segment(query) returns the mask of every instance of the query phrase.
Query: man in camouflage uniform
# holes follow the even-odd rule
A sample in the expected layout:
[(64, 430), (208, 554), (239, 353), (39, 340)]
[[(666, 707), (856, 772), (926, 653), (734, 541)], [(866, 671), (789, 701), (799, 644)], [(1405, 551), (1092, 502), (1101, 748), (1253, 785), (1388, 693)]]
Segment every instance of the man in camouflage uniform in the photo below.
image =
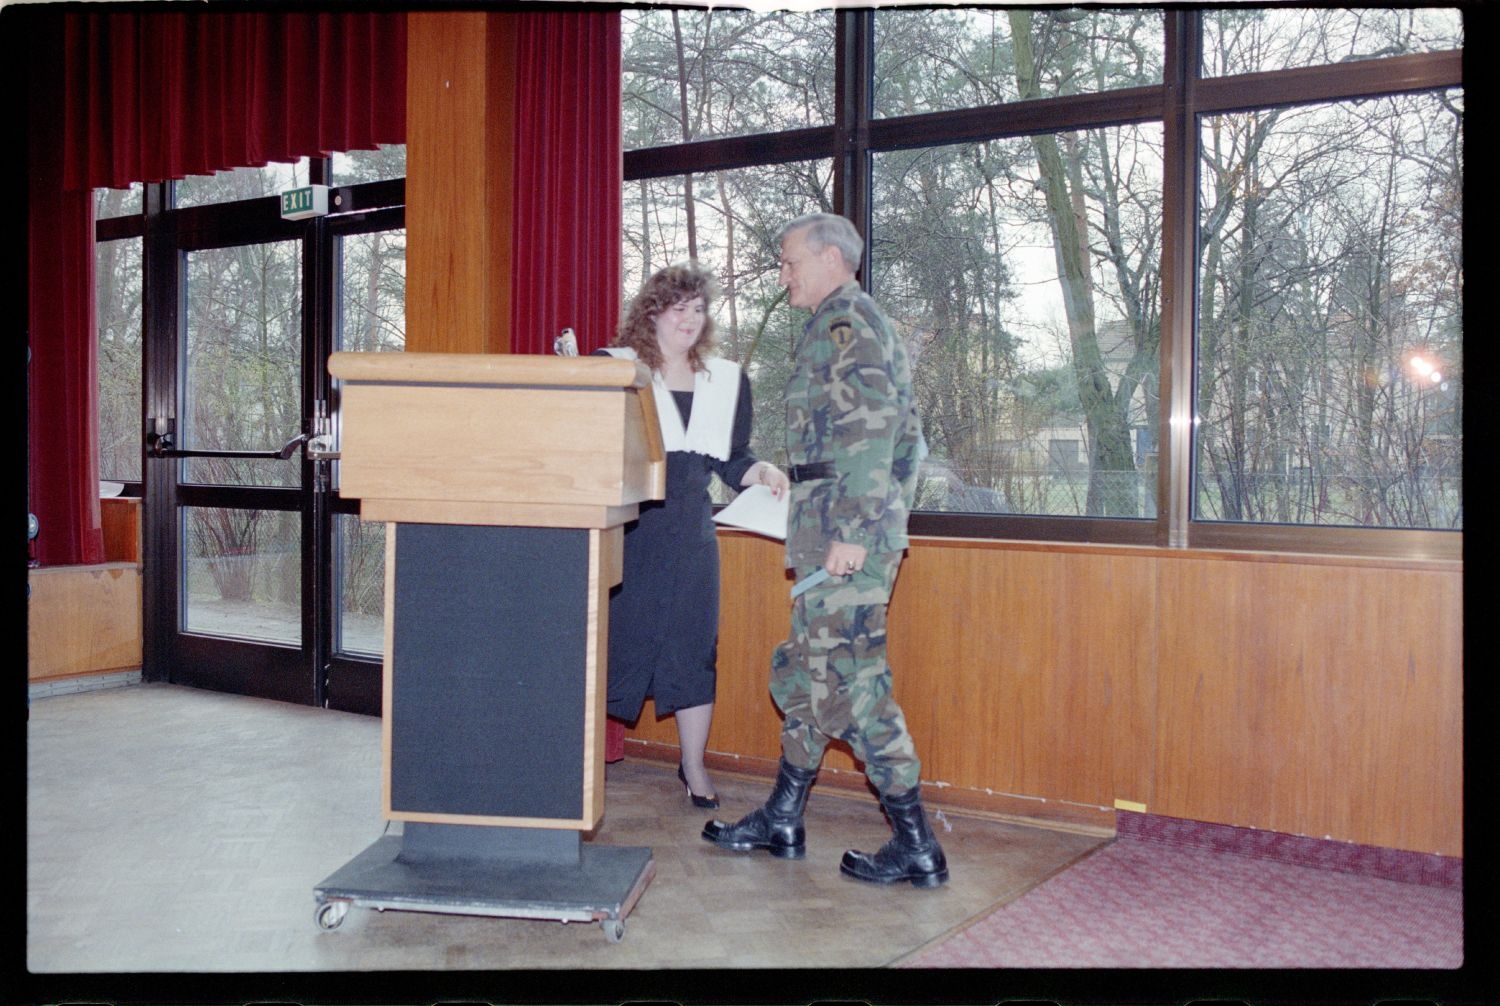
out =
[(815, 214), (793, 220), (781, 231), (781, 280), (792, 306), (813, 311), (796, 350), (795, 370), (787, 386), (787, 435), (792, 487), (785, 559), (799, 583), (822, 569), (829, 577), (795, 597), (789, 638), (771, 656), (771, 693), (784, 715), (780, 772), (768, 802), (734, 824), (710, 820), (702, 837), (722, 847), (742, 851), (762, 848), (783, 859), (805, 855), (803, 808), (830, 739), (849, 742), (890, 819), (894, 838), (876, 853), (845, 852), (841, 872), (877, 884), (907, 880), (920, 887), (937, 887), (948, 879), (945, 857), (926, 819), (919, 793), (920, 764), (901, 709), (892, 696), (892, 679), (886, 656), (886, 608), (907, 541), (907, 518), (914, 500), (918, 463), (924, 450), (906, 350), (887, 317), (855, 280), (863, 245), (853, 226), (841, 216)]

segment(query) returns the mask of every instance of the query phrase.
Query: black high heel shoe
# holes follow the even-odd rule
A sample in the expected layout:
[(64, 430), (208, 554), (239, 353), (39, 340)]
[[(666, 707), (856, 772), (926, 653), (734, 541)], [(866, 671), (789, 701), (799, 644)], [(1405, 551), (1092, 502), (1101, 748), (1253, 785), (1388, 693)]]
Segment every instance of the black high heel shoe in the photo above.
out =
[(679, 779), (683, 784), (694, 806), (701, 809), (717, 809), (720, 805), (716, 794), (708, 797), (700, 796), (692, 791), (686, 779), (682, 765), (679, 762), (678, 773)]

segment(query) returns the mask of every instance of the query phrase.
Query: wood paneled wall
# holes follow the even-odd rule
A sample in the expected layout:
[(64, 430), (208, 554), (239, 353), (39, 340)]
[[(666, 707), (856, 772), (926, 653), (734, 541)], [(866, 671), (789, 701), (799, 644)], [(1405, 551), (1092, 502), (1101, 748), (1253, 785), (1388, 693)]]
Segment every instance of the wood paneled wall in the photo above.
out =
[(411, 351), (493, 353), (510, 350), (511, 268), (515, 40), (510, 14), (480, 11), (414, 11), (408, 15), (406, 227), (407, 231), (406, 348)]
[(1462, 572), (1400, 565), (1354, 565), (1183, 558), (1159, 561), (1160, 646), (1157, 744), (1154, 753), (1152, 810), (1162, 814), (1446, 855), (1462, 856)]
[(137, 563), (109, 563), (97, 565), (44, 567), (29, 570), (28, 625), (28, 681), (138, 668), (142, 660), (141, 570)]
[[(1104, 546), (924, 539), (914, 543), (898, 580), (890, 615), (890, 652), (897, 691), (917, 743), (931, 802), (1101, 826), (1111, 823), (1116, 802), (1152, 813), (1443, 855), (1462, 856), (1462, 563), (1415, 562)], [(734, 532), (721, 534), (722, 586), (718, 701), (710, 747), (714, 767), (770, 774), (778, 754), (779, 716), (766, 689), (769, 653), (786, 634), (789, 602), (779, 543)], [(629, 737), (639, 752), (674, 758), (675, 728), (670, 718), (657, 721), (650, 702)], [(824, 783), (860, 785), (856, 764), (846, 749), (829, 752)]]
[(99, 565), (44, 567), (28, 570), (28, 680), (60, 678), (139, 668), (142, 660), (142, 612), (140, 556), (140, 498), (110, 497), (99, 500), (106, 562)]

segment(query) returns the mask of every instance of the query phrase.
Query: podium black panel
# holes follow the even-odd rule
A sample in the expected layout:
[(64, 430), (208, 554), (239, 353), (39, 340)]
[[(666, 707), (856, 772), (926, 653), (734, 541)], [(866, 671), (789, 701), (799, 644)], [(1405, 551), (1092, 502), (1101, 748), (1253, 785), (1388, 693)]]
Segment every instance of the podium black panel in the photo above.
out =
[(392, 812), (555, 819), (583, 818), (585, 672), (588, 623), (589, 530), (583, 529), (401, 523), (397, 526), (391, 698), (390, 804)]

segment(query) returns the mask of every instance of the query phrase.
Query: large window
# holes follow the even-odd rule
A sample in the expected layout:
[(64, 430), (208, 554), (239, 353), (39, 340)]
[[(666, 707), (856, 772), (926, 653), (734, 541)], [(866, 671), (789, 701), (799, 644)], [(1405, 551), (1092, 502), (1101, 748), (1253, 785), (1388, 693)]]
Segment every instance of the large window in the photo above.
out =
[[(98, 413), (101, 480), (137, 483), (141, 478), (141, 422), (142, 304), (143, 284), (142, 239), (137, 235), (97, 241), (95, 252), (95, 300), (97, 332)], [(105, 220), (140, 214), (142, 189), (138, 184), (129, 189), (99, 189), (95, 196), (95, 218)]]
[(918, 507), (942, 511), (1139, 518), (1154, 517), (1159, 312), (1156, 260), (1161, 198), (1161, 130), (1153, 124), (906, 150), (875, 155), (872, 234), (872, 291), (908, 338), (924, 426), (932, 453), (923, 472)]
[(901, 116), (1156, 84), (1162, 81), (1163, 17), (1159, 11), (1147, 9), (1123, 12), (1073, 10), (1052, 12), (1010, 8), (882, 11), (876, 19), (875, 50), (874, 115)]
[(721, 354), (741, 362), (750, 374), (756, 403), (752, 445), (759, 456), (773, 458), (782, 454), (786, 427), (778, 408), (789, 373), (793, 347), (806, 315), (789, 307), (778, 283), (779, 256), (771, 252), (772, 238), (782, 223), (810, 204), (828, 206), (831, 196), (832, 163), (825, 159), (648, 179), (626, 185), (622, 210), (627, 221), (622, 268), (624, 286), (634, 291), (649, 274), (670, 263), (690, 259), (713, 264), (721, 285), (716, 306), (716, 334)]
[(1441, 92), (1203, 117), (1201, 121), (1200, 239), (1195, 510), (1205, 520), (1416, 528), (1461, 528), (1462, 292), (1461, 254), (1461, 95)]
[[(1461, 530), (1461, 22), (1456, 10), (1252, 9), (1205, 11), (977, 8), (824, 12), (624, 11), (625, 298), (654, 267), (692, 256), (719, 273), (723, 295), (715, 315), (724, 352), (749, 366), (757, 397), (756, 450), (780, 459), (784, 342), (806, 316), (786, 306), (775, 283), (775, 232), (790, 216), (821, 209), (847, 214), (867, 237), (862, 279), (907, 339), (932, 455), (922, 470), (918, 532), (1154, 543), (1227, 543), (1225, 528), (1260, 528), (1248, 545), (1457, 554), (1457, 544), (1393, 545), (1405, 531)], [(1317, 538), (1319, 524), (1386, 532), (1395, 538)]]
[(1462, 44), (1462, 25), (1459, 10), (1415, 7), (1400, 9), (1329, 9), (1288, 7), (1260, 9), (1250, 7), (1207, 10), (1202, 15), (1204, 76), (1271, 71), (1378, 58), (1396, 55), (1459, 49)]
[(624, 139), (627, 150), (711, 138), (825, 125), (833, 120), (835, 19), (832, 13), (661, 10), (637, 9), (623, 12), (625, 39), (622, 52)]

